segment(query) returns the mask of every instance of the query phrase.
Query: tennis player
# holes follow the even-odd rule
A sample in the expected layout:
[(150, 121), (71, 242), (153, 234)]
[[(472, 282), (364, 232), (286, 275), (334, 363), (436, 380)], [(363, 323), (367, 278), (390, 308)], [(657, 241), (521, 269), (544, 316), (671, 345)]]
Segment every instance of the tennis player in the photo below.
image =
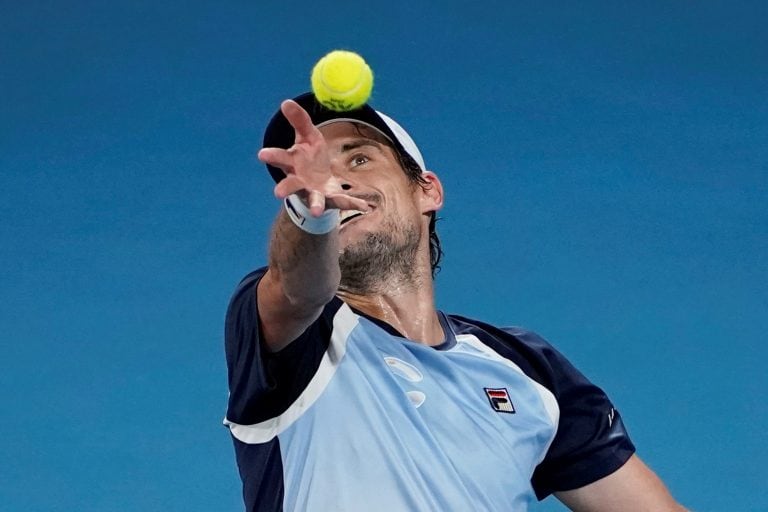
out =
[(443, 204), (443, 188), (437, 176), (428, 169), (414, 141), (394, 120), (368, 106), (342, 114), (322, 108), (309, 93), (283, 103), (267, 127), (260, 156), (277, 182), (274, 192), (281, 202), (271, 239), (268, 266), (246, 276), (235, 291), (226, 317), (226, 347), (230, 395), (225, 423), (232, 433), (247, 511), (526, 511), (532, 501), (553, 494), (574, 511), (683, 511), (656, 475), (638, 458), (620, 415), (605, 393), (584, 377), (552, 346), (531, 331), (490, 325), (481, 321), (436, 310), (433, 281), (441, 253), (434, 217)]

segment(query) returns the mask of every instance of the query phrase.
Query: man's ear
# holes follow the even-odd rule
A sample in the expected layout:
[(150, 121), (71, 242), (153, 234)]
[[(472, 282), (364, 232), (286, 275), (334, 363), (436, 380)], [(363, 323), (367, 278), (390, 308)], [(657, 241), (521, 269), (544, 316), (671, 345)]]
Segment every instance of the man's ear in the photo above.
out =
[(426, 213), (438, 211), (442, 208), (444, 198), (442, 185), (436, 174), (430, 171), (426, 171), (422, 173), (422, 177), (427, 181), (427, 184), (421, 186), (422, 191), (421, 198), (421, 213)]

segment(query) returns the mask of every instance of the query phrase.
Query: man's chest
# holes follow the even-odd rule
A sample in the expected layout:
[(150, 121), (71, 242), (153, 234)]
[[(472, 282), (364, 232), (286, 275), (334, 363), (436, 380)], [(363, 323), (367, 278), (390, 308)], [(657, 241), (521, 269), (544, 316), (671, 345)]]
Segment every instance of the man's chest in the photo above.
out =
[[(541, 389), (518, 369), (478, 347), (476, 339), (460, 339), (450, 351), (439, 351), (415, 344), (359, 332), (350, 337), (345, 354), (323, 394), (292, 428), (280, 438), (285, 460), (301, 460), (324, 478), (337, 481), (353, 478), (362, 489), (375, 489), (383, 481), (418, 487), (427, 495), (439, 495), (449, 504), (467, 500), (512, 501), (530, 492), (529, 480), (535, 467), (543, 458), (556, 430), (556, 421), (543, 401)], [(402, 489), (403, 493), (413, 495), (413, 489)]]

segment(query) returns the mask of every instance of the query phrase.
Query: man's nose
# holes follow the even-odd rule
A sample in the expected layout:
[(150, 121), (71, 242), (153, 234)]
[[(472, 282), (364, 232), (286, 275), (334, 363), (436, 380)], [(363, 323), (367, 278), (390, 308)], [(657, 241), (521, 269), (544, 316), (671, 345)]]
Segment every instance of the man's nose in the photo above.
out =
[(348, 178), (346, 171), (344, 167), (343, 162), (341, 162), (336, 159), (331, 161), (331, 172), (341, 185), (342, 190), (347, 191), (353, 188), (352, 184)]

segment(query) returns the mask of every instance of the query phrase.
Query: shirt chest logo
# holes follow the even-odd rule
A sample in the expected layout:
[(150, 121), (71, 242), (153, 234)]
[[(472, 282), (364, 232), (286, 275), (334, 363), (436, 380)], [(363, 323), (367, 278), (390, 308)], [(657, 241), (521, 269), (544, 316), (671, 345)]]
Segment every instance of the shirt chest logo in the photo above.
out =
[(497, 412), (509, 413), (513, 414), (516, 412), (513, 404), (510, 399), (509, 394), (506, 388), (483, 388), (492, 408)]

